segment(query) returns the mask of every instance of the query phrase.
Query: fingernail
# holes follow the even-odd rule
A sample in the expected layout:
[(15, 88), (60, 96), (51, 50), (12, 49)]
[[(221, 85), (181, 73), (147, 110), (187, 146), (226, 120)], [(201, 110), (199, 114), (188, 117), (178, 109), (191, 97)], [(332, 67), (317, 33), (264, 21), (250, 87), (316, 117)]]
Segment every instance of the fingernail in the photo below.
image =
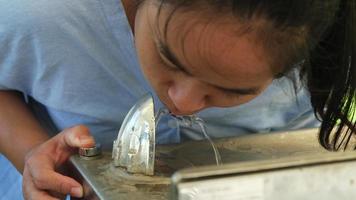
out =
[(71, 195), (75, 197), (79, 197), (79, 198), (83, 196), (83, 191), (81, 187), (75, 187), (71, 189)]
[(79, 139), (81, 145), (83, 145), (93, 143), (94, 139), (93, 137), (89, 136), (80, 136)]

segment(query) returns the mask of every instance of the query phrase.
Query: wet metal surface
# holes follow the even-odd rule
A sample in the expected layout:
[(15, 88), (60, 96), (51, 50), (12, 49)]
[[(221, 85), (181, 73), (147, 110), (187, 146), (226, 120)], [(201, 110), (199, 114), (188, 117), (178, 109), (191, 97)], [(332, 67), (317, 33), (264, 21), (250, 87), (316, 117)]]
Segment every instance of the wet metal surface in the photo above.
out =
[[(195, 170), (191, 167), (212, 166), (216, 165), (213, 149), (208, 141), (202, 141), (198, 142), (192, 142), (176, 145), (161, 145), (156, 147), (155, 176), (134, 175), (127, 173), (125, 169), (114, 167), (112, 161), (110, 152), (104, 152), (100, 158), (93, 160), (86, 160), (82, 159), (78, 156), (72, 156), (71, 161), (78, 173), (74, 176), (83, 180), (85, 187), (86, 199), (103, 199), (107, 200), (116, 199), (168, 199), (171, 189), (171, 177), (173, 173), (179, 170), (189, 168)], [(324, 162), (329, 156), (331, 160), (338, 158), (335, 153), (328, 152), (320, 147), (317, 141), (317, 130), (314, 129), (300, 131), (268, 134), (263, 134), (234, 138), (226, 138), (214, 141), (220, 153), (223, 165), (220, 167), (229, 166), (242, 172), (252, 170), (257, 170), (262, 167), (276, 168), (281, 167), (281, 162), (284, 167), (291, 165), (297, 166), (305, 164), (311, 160)], [(219, 169), (214, 171), (209, 173), (219, 172)]]

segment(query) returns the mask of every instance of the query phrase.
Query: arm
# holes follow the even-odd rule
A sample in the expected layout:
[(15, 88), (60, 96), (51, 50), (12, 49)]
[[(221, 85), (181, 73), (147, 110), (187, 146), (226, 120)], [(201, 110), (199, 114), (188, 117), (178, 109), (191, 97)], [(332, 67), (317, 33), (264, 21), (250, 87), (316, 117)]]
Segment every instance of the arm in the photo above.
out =
[(78, 147), (89, 147), (94, 145), (94, 139), (90, 136), (89, 131), (85, 126), (78, 126), (64, 130), (53, 138), (49, 138), (44, 130), (21, 98), (19, 93), (7, 91), (0, 91), (0, 152), (4, 154), (16, 167), (23, 175), (23, 190), (25, 199), (58, 199), (57, 197), (67, 194), (80, 198), (83, 194), (82, 186), (72, 178), (62, 175), (63, 167), (71, 155), (76, 151)]
[(45, 132), (39, 124), (31, 112), (27, 107), (23, 99), (19, 93), (12, 91), (0, 91), (0, 152), (6, 156), (15, 166), (20, 173), (22, 173), (24, 166), (24, 160), (26, 153), (30, 151), (34, 147), (44, 142), (49, 139), (49, 138)]

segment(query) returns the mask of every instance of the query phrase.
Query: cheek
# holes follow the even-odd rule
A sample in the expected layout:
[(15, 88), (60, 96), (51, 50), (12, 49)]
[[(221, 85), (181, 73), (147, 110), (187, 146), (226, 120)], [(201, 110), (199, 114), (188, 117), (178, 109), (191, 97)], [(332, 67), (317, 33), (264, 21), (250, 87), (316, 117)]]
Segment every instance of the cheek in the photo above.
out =
[(248, 102), (260, 95), (241, 95), (231, 94), (218, 90), (217, 90), (209, 96), (209, 105), (211, 105), (217, 107), (231, 107), (240, 105)]
[(159, 62), (158, 62), (156, 58), (152, 58), (150, 63), (148, 65), (142, 66), (143, 70), (146, 75), (147, 78), (151, 83), (160, 87), (167, 87), (177, 80), (174, 80), (178, 78), (177, 73), (171, 71), (166, 68), (168, 67), (163, 65)]
[(153, 88), (155, 89), (156, 93), (160, 94), (165, 93), (168, 89), (176, 80), (179, 76), (177, 73), (172, 71), (166, 66), (161, 62), (159, 57), (155, 50), (156, 49), (151, 49), (151, 51), (145, 51), (148, 53), (144, 53), (141, 57), (141, 68), (146, 78), (150, 83)]
[(156, 86), (157, 87), (167, 87), (177, 80), (180, 76), (179, 72), (172, 70), (167, 66), (163, 63), (157, 52), (155, 48), (151, 47), (150, 51), (145, 51), (148, 53), (144, 53), (141, 64), (141, 67), (146, 77), (151, 83), (151, 84)]
[(229, 107), (241, 104), (241, 99), (240, 97), (226, 94), (223, 92), (217, 92), (212, 94), (211, 94), (207, 100), (208, 101), (207, 104), (212, 106), (221, 107)]

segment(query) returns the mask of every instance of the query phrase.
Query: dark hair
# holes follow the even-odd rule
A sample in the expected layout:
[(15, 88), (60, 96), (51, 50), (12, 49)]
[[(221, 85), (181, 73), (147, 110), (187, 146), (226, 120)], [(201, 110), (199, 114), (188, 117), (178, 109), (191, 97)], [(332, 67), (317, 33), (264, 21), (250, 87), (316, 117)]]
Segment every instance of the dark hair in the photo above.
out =
[[(159, 13), (164, 6), (170, 6), (171, 12), (163, 30), (167, 31), (168, 23), (176, 11), (181, 8), (188, 10), (195, 8), (201, 10), (212, 9), (218, 13), (230, 13), (247, 26), (246, 30), (255, 31), (260, 41), (272, 56), (281, 62), (272, 64), (284, 66), (281, 73), (285, 74), (297, 65), (301, 67), (301, 79), (305, 80), (311, 96), (311, 102), (318, 119), (322, 121), (319, 136), (319, 143), (328, 150), (338, 150), (342, 147), (346, 149), (352, 136), (356, 131), (355, 113), (356, 91), (356, 0), (156, 0), (159, 4)], [(263, 26), (253, 27), (253, 23), (259, 20), (263, 20)], [(165, 39), (167, 33), (163, 35)]]
[[(305, 67), (308, 78), (308, 86), (311, 93), (311, 102), (316, 112), (323, 121), (321, 127), (319, 137), (319, 141), (324, 148), (332, 150), (337, 150), (342, 147), (346, 149), (351, 138), (356, 132), (356, 123), (355, 121), (356, 83), (355, 77), (356, 73), (356, 0), (341, 0), (334, 21), (323, 34), (315, 48), (310, 50), (309, 64)], [(348, 129), (343, 130), (344, 126)]]

